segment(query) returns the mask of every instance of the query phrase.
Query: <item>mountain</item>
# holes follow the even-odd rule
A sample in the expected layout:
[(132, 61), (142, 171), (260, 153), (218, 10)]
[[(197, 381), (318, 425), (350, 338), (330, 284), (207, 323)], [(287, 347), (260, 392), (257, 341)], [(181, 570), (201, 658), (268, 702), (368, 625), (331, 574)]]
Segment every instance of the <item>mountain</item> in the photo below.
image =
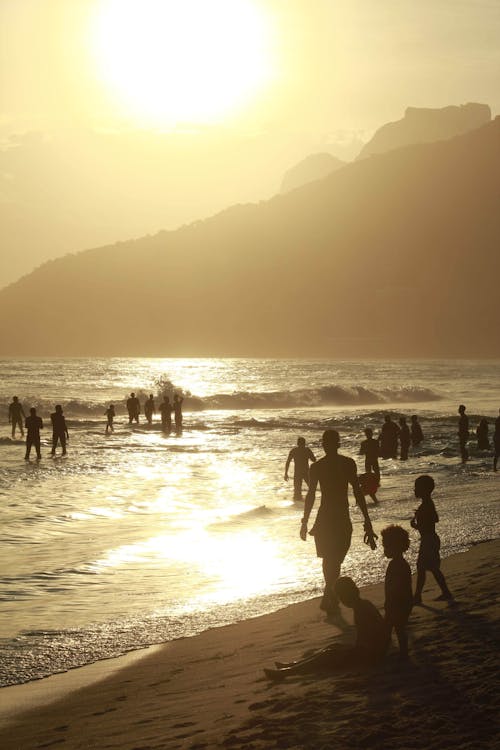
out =
[(338, 159), (329, 153), (325, 152), (310, 155), (289, 169), (284, 175), (280, 190), (281, 193), (286, 193), (312, 181), (324, 178), (341, 167), (346, 163)]
[(416, 143), (424, 143), (447, 139), (473, 130), (491, 121), (491, 111), (488, 105), (475, 103), (468, 103), (460, 106), (449, 106), (437, 109), (408, 107), (402, 120), (385, 124), (377, 130), (372, 138), (362, 149), (358, 155), (358, 159)]
[[(80, 253), (49, 262), (0, 292), (0, 354), (12, 356), (210, 356), (435, 357), (498, 356), (500, 349), (498, 310), (500, 267), (500, 117), (480, 128), (447, 141), (409, 146), (348, 164), (328, 177), (258, 204), (237, 205), (211, 218), (171, 231)], [(412, 380), (412, 365), (408, 363), (408, 382)]]

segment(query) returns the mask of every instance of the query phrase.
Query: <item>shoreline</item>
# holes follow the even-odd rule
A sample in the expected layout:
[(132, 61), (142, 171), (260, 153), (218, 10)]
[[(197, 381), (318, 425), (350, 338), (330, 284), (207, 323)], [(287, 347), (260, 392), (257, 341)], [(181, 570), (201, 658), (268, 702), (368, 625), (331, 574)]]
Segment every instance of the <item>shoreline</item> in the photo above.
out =
[[(414, 710), (431, 690), (439, 690), (432, 711), (455, 714), (447, 699), (455, 686), (481, 696), (468, 705), (488, 715), (495, 688), (489, 673), (492, 632), (496, 614), (497, 575), (492, 563), (500, 549), (500, 539), (473, 545), (469, 550), (443, 559), (443, 569), (458, 603), (453, 607), (432, 602), (437, 586), (428, 579), (424, 595), (425, 607), (415, 607), (409, 624), (411, 664), (399, 665), (395, 646), (377, 673), (356, 674), (338, 673), (320, 678), (303, 677), (272, 686), (263, 678), (262, 667), (272, 665), (274, 659), (295, 658), (310, 649), (320, 648), (333, 637), (348, 641), (352, 639), (350, 611), (343, 610), (345, 624), (341, 627), (327, 622), (318, 607), (319, 597), (270, 613), (104, 661), (40, 680), (0, 689), (0, 739), (3, 748), (38, 748), (63, 743), (68, 748), (131, 748), (298, 747), (330, 747), (331, 736), (338, 736), (338, 748), (383, 747), (390, 741), (394, 747), (428, 747), (432, 738), (418, 745), (419, 722), (408, 735), (408, 744), (395, 744), (393, 733), (398, 727), (387, 718), (394, 706), (385, 706), (372, 690), (378, 681), (386, 698), (405, 692), (417, 672), (418, 679), (411, 700)], [(373, 737), (368, 744), (348, 744), (361, 739), (355, 734), (349, 740), (349, 726), (359, 726), (360, 705), (368, 700), (378, 704), (373, 717), (369, 711), (361, 725), (364, 733), (369, 720)], [(433, 747), (489, 747), (491, 727), (474, 721), (475, 731), (485, 734), (479, 745), (461, 743), (460, 736), (432, 740)], [(363, 587), (363, 594), (381, 608), (383, 604), (383, 582)], [(455, 678), (445, 691), (440, 673), (445, 666)], [(416, 717), (403, 711), (400, 717), (401, 727), (415, 723)], [(430, 717), (421, 714), (419, 721), (428, 729)], [(333, 700), (338, 702), (333, 717), (327, 705)], [(485, 668), (484, 649), (489, 667)]]

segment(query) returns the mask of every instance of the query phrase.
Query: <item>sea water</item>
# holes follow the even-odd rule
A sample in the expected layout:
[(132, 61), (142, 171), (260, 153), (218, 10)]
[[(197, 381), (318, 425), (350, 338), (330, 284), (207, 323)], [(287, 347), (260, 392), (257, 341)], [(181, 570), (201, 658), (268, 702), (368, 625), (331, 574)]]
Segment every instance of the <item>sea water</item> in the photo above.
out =
[[(483, 415), (492, 423), (500, 405), (500, 361), (373, 361), (214, 359), (53, 359), (49, 360), (0, 360), (0, 407), (6, 419), (0, 434), (0, 685), (15, 684), (159, 642), (192, 635), (208, 628), (267, 612), (322, 592), (322, 573), (311, 536), (305, 544), (298, 538), (303, 504), (293, 501), (293, 483), (283, 481), (285, 459), (301, 434), (318, 457), (322, 455), (321, 433), (331, 426), (341, 431), (341, 452), (356, 459), (361, 472), (364, 464), (358, 453), (365, 426), (379, 430), (385, 413), (419, 416), (426, 440), (406, 461), (381, 460), (380, 506), (369, 508), (376, 532), (391, 522), (408, 526), (417, 503), (412, 492), (415, 477), (425, 472), (434, 475), (443, 557), (498, 535), (500, 474), (493, 475), (491, 453), (478, 451), (471, 437), (471, 461), (464, 467), (460, 465), (457, 435), (457, 404), (466, 403), (473, 430)], [(184, 392), (184, 433), (163, 435), (157, 414), (152, 426), (128, 424), (124, 400), (134, 390), (142, 402), (152, 392), (158, 405), (162, 393)], [(382, 580), (386, 565), (380, 545), (374, 553), (363, 542), (362, 515), (350, 497), (354, 539), (342, 570), (361, 584)], [(6, 409), (16, 394), (26, 410), (35, 405), (44, 420), (41, 461), (25, 462), (23, 440), (11, 440)], [(70, 434), (67, 457), (50, 458), (50, 413), (58, 402), (63, 406)], [(115, 432), (106, 436), (104, 411), (111, 402), (116, 408)], [(410, 564), (416, 563), (417, 534), (411, 529)]]

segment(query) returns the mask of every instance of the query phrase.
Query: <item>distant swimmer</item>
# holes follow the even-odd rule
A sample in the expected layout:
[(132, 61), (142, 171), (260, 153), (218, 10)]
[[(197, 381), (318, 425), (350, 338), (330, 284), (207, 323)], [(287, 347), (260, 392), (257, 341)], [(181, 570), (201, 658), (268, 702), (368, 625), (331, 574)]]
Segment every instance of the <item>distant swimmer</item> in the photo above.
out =
[(30, 456), (31, 448), (34, 447), (36, 451), (38, 460), (42, 459), (40, 447), (40, 429), (43, 429), (43, 422), (36, 412), (36, 408), (32, 407), (30, 409), (30, 416), (27, 417), (25, 421), (25, 427), (27, 431), (26, 448), (25, 460), (29, 460)]
[(379, 484), (380, 481), (380, 470), (378, 461), (379, 455), (379, 443), (377, 439), (373, 438), (373, 430), (370, 428), (366, 428), (365, 431), (366, 439), (360, 443), (360, 455), (365, 455), (365, 473), (373, 473), (377, 478)]
[(166, 433), (170, 433), (172, 428), (172, 410), (173, 408), (168, 396), (164, 396), (163, 401), (159, 404), (159, 409), (161, 417), (162, 430)]
[(308, 530), (307, 525), (315, 501), (316, 491), (319, 482), (321, 493), (321, 501), (314, 525), (310, 533), (314, 537), (317, 556), (323, 559), (322, 563), (325, 585), (321, 608), (331, 614), (337, 613), (339, 609), (335, 586), (340, 573), (341, 565), (350, 547), (352, 532), (352, 526), (349, 514), (348, 485), (352, 486), (357, 503), (364, 517), (364, 540), (372, 549), (376, 548), (376, 539), (369, 516), (364, 496), (358, 481), (356, 464), (353, 459), (339, 454), (340, 436), (336, 430), (330, 429), (324, 432), (322, 440), (326, 456), (310, 465), (309, 490), (306, 496), (303, 517), (301, 522), (300, 537), (306, 542)]
[(134, 421), (139, 424), (140, 405), (139, 400), (133, 392), (132, 392), (127, 400), (126, 405), (128, 413), (129, 419), (129, 425)]
[(144, 413), (147, 421), (150, 426), (152, 424), (153, 416), (156, 412), (156, 408), (153, 395), (152, 393), (145, 402), (144, 409)]
[(19, 401), (17, 396), (13, 396), (13, 399), (9, 406), (8, 412), (8, 416), (9, 422), (12, 426), (12, 437), (14, 440), (15, 436), (16, 427), (19, 427), (20, 432), (22, 438), (24, 435), (23, 422), (26, 418), (22, 405)]
[(411, 439), (410, 434), (410, 430), (407, 424), (406, 419), (403, 415), (399, 420), (399, 430), (400, 452), (400, 460), (407, 460)]
[(294, 464), (294, 499), (298, 500), (302, 500), (302, 484), (303, 480), (309, 487), (309, 462), (315, 463), (316, 459), (310, 448), (306, 447), (306, 440), (302, 437), (297, 438), (297, 446), (290, 450), (285, 466), (284, 480), (288, 481), (289, 477), (288, 472), (290, 464), (293, 460)]
[(496, 472), (497, 470), (498, 460), (500, 456), (500, 408), (499, 410), (499, 415), (495, 421), (495, 430), (493, 438), (494, 450), (493, 470)]
[(417, 415), (412, 415), (411, 420), (411, 425), (410, 429), (411, 441), (413, 447), (417, 447), (422, 442), (424, 438), (422, 429), (418, 419)]
[(469, 437), (469, 422), (468, 417), (465, 413), (466, 409), (465, 405), (461, 404), (458, 409), (459, 417), (458, 433), (461, 459), (464, 465), (469, 458), (469, 454), (467, 448), (467, 444)]
[(114, 432), (114, 419), (116, 415), (115, 412), (115, 408), (113, 404), (110, 404), (109, 408), (104, 412), (107, 418), (107, 422), (105, 432), (107, 435), (110, 432)]
[(174, 394), (173, 407), (176, 431), (178, 434), (182, 432), (183, 424), (182, 404), (184, 399), (177, 394)]
[(488, 434), (489, 430), (487, 418), (482, 418), (476, 430), (477, 441), (479, 450), (490, 450), (490, 444)]
[(391, 418), (390, 414), (386, 414), (384, 423), (382, 426), (379, 439), (380, 445), (380, 456), (385, 459), (393, 458), (397, 458), (398, 448), (399, 429), (396, 423)]

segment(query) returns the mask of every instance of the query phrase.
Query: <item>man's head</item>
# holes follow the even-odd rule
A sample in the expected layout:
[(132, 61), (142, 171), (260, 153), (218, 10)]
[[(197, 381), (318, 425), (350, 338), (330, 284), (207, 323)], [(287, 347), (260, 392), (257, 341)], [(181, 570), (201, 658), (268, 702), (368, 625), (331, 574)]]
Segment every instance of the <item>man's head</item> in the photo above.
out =
[(385, 422), (387, 423), (391, 422), (391, 416), (390, 414), (386, 414), (384, 418)]
[(16, 404), (18, 402), (18, 398), (17, 396), (13, 396), (13, 400)]
[(398, 525), (391, 525), (382, 530), (381, 534), (384, 553), (387, 558), (392, 558), (402, 554), (407, 551), (410, 545), (409, 535), (407, 531)]
[(55, 410), (58, 414), (62, 413), (62, 406), (58, 404), (58, 405), (55, 406)]
[(373, 435), (373, 431), (372, 428), (366, 428), (364, 431), (367, 438), (371, 439)]
[(399, 419), (399, 422), (401, 426), (406, 425), (406, 418), (403, 416), (402, 415)]
[(133, 392), (129, 395), (131, 395), (131, 398), (135, 398), (135, 393)]
[(36, 408), (31, 406), (30, 411), (31, 416), (36, 416)]
[(414, 490), (416, 498), (421, 498), (425, 497), (430, 496), (433, 491), (435, 487), (435, 483), (433, 478), (428, 475), (420, 475), (415, 481), (415, 485)]
[(339, 434), (336, 430), (332, 429), (327, 429), (323, 434), (322, 438), (322, 442), (325, 453), (329, 453), (336, 452), (340, 444), (340, 438)]
[(351, 578), (346, 576), (339, 577), (335, 585), (335, 592), (342, 604), (351, 608), (353, 607), (360, 598), (359, 589)]
[(306, 443), (305, 439), (303, 437), (299, 437), (297, 440), (297, 446), (300, 447), (305, 447)]
[(460, 404), (458, 410), (459, 414), (463, 415), (464, 414), (466, 410), (466, 406), (462, 404)]
[(418, 419), (417, 415), (412, 415), (411, 417), (411, 421), (414, 423), (418, 421)]

